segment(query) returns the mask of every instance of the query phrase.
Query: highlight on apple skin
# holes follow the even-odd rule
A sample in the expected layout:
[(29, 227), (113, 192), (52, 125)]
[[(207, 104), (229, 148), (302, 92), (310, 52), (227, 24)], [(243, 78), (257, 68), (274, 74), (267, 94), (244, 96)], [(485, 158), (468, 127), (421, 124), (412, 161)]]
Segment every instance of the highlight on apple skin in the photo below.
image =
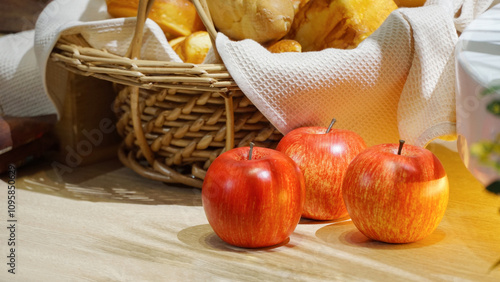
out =
[(420, 240), (430, 235), (437, 227), (441, 221), (446, 210), (449, 194), (449, 185), (447, 175), (439, 159), (427, 149), (411, 145), (403, 146), (404, 140), (399, 144), (382, 144), (371, 147), (362, 152), (352, 161), (347, 170), (343, 183), (343, 197), (349, 214), (354, 224), (360, 232), (372, 239), (389, 243), (408, 243)]
[(202, 188), (202, 201), (205, 213), (210, 224), (216, 234), (225, 242), (235, 246), (249, 248), (258, 248), (272, 246), (284, 242), (291, 234), (299, 223), (305, 199), (305, 188), (304, 177), (298, 166), (286, 155), (278, 151), (266, 148), (256, 147), (252, 150), (248, 147), (241, 147), (227, 151), (216, 158), (210, 166), (205, 177)]

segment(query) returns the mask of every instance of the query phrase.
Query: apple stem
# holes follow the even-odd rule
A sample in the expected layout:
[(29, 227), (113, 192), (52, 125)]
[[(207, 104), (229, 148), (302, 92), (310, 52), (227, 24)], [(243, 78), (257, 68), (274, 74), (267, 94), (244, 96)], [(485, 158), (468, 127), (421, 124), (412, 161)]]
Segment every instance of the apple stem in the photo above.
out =
[(401, 154), (403, 147), (403, 146), (405, 142), (404, 140), (399, 140), (399, 144), (398, 155), (402, 155)]
[(248, 160), (251, 160), (253, 151), (254, 143), (252, 142), (250, 142), (250, 148), (248, 158)]
[(331, 130), (333, 126), (336, 121), (336, 120), (337, 119), (333, 118), (328, 128), (327, 127), (326, 133), (329, 133)]

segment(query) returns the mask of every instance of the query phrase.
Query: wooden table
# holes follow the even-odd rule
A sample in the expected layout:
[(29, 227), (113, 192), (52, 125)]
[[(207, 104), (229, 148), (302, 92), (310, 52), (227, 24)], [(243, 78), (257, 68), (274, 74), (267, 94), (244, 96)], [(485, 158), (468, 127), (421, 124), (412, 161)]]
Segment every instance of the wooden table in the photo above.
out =
[(0, 207), (1, 215), (0, 281), (165, 281), (210, 280), (275, 281), (283, 280), (312, 281), (335, 280), (413, 281), (500, 281), (500, 268), (489, 269), (500, 257), (500, 198), (486, 192), (464, 167), (457, 153), (440, 145), (431, 144), (430, 148), (441, 159), (450, 178), (450, 201), (444, 218), (436, 231), (424, 240), (410, 244), (388, 244), (372, 241), (363, 236), (348, 219), (325, 222), (302, 220), (288, 241), (281, 245), (270, 248), (252, 250), (233, 247), (224, 243), (214, 234), (205, 217), (198, 189), (172, 187), (140, 177), (114, 160), (75, 169), (59, 178), (49, 161), (18, 169), (16, 184), (16, 275), (7, 272), (8, 247), (4, 240), (9, 237), (7, 226), (6, 184), (2, 183)]

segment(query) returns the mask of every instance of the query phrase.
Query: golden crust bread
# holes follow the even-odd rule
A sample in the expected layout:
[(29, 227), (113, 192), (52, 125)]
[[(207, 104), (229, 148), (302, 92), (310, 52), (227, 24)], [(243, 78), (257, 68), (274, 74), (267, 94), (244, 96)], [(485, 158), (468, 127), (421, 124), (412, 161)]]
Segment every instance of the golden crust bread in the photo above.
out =
[(295, 11), (295, 15), (304, 5), (305, 7), (305, 4), (311, 0), (291, 0)]
[(185, 40), (186, 36), (180, 36), (182, 37), (178, 37), (169, 41), (170, 46), (171, 44), (172, 49), (175, 49), (177, 45), (178, 45), (183, 41)]
[(303, 51), (318, 51), (327, 48), (332, 48), (349, 49), (354, 48), (380, 26), (390, 13), (394, 10), (398, 8), (393, 0), (310, 0), (296, 15), (291, 29), (286, 38), (298, 41), (302, 46)]
[(424, 5), (426, 1), (427, 0), (394, 0), (394, 1), (398, 7), (419, 7)]
[(295, 12), (291, 0), (211, 0), (207, 2), (215, 26), (218, 30), (234, 40), (252, 39), (260, 43), (264, 43), (280, 39), (287, 34), (292, 24)]
[(288, 39), (283, 39), (269, 45), (267, 48), (271, 53), (296, 52), (301, 52), (302, 50), (300, 43), (294, 40)]
[(198, 31), (184, 38), (178, 39), (180, 40), (175, 39), (169, 42), (174, 50), (184, 62), (188, 63), (201, 64), (204, 60), (208, 52), (212, 45), (210, 37), (207, 31)]
[[(155, 0), (151, 9), (149, 16), (149, 18), (156, 22), (164, 32), (168, 40), (181, 36), (186, 36), (196, 31), (205, 30), (205, 28), (193, 4), (188, 0)], [(137, 16), (137, 12), (139, 0), (106, 0), (108, 12), (112, 17), (133, 17)]]

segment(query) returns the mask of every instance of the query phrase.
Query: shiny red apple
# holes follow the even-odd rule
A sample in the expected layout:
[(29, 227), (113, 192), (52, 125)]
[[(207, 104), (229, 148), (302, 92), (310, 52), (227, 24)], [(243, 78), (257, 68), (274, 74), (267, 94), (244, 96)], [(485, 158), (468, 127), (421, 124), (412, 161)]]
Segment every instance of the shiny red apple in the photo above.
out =
[(298, 166), (286, 155), (278, 151), (266, 148), (256, 147), (252, 150), (248, 147), (240, 147), (228, 151), (222, 154), (213, 161), (208, 170), (202, 186), (202, 202), (208, 220), (215, 233), (224, 241), (232, 245), (249, 248), (255, 248), (271, 246), (284, 242), (295, 229), (301, 217), (305, 196), (305, 186), (303, 176)]
[(349, 164), (353, 158), (366, 148), (364, 140), (356, 133), (348, 130), (332, 128), (335, 120), (333, 120), (329, 128), (321, 127), (302, 127), (291, 131), (282, 138), (276, 149), (291, 157), (298, 165), (303, 173), (305, 178), (306, 190), (306, 199), (302, 216), (306, 218), (318, 220), (331, 220), (340, 218), (348, 215), (342, 196), (342, 183), (345, 172)]
[(352, 161), (347, 170), (343, 184), (343, 195), (349, 215), (357, 228), (366, 236), (375, 240), (391, 243), (406, 243), (418, 241), (431, 234), (437, 227), (444, 215), (448, 200), (449, 191), (447, 175), (441, 163), (435, 155), (427, 149), (411, 145), (403, 145), (404, 141), (399, 144), (382, 144), (371, 147), (361, 153)]

